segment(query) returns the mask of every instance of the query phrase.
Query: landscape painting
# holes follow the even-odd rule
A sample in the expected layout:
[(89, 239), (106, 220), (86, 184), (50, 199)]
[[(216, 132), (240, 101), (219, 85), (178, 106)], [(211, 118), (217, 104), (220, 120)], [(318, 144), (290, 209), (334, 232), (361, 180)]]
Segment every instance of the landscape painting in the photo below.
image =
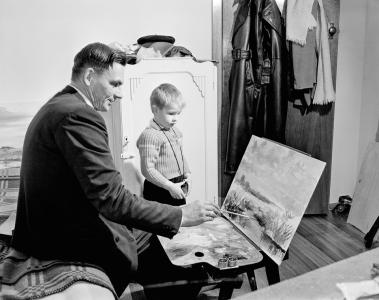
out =
[(17, 168), (21, 166), (22, 148), (25, 135), (28, 126), (33, 116), (41, 105), (41, 102), (33, 101), (22, 101), (19, 99), (8, 100), (4, 101), (3, 96), (0, 96), (0, 170), (12, 168)]
[(40, 104), (17, 101), (5, 101), (0, 98), (0, 186), (0, 234), (10, 235), (14, 225), (15, 215), (17, 206), (18, 194), (20, 183), (20, 170), (22, 155), (22, 145), (27, 127), (36, 109)]
[(279, 265), (282, 261), (299, 224), (325, 166), (325, 163), (293, 149), (269, 140), (252, 136), (221, 209), (226, 216), (255, 244)]

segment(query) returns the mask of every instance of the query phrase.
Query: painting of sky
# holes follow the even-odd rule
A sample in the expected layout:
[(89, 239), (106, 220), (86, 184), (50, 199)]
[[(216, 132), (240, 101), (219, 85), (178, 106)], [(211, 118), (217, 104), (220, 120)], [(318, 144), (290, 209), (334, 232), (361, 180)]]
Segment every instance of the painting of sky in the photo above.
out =
[(2, 101), (0, 98), (0, 170), (9, 168), (18, 167), (21, 165), (22, 149), (24, 139), (27, 128), (32, 118), (41, 105), (40, 102), (7, 101)]
[[(6, 147), (21, 148), (22, 146), (27, 127), (31, 120), (37, 109), (33, 103), (25, 103), (19, 102), (13, 103), (0, 101), (0, 147)], [(40, 106), (40, 103), (37, 104)]]

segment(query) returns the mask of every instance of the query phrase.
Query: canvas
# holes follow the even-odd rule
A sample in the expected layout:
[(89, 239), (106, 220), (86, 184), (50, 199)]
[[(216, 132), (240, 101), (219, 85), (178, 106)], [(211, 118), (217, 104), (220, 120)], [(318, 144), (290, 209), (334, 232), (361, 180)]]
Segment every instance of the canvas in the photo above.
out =
[(299, 224), (325, 166), (325, 163), (288, 147), (266, 139), (252, 136), (221, 209), (228, 219), (240, 229), (245, 235), (279, 265), (282, 261)]

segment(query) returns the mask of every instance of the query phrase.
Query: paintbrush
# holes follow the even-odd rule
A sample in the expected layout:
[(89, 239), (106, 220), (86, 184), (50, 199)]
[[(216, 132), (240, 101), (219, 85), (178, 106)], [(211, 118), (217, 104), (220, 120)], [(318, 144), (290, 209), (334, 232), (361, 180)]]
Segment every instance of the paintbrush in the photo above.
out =
[(216, 197), (213, 198), (213, 203), (214, 203), (217, 209), (220, 216), (222, 215), (221, 209), (218, 204), (216, 200)]
[(253, 218), (251, 217), (246, 215), (233, 212), (221, 209), (220, 210), (221, 213), (231, 214), (247, 218)]

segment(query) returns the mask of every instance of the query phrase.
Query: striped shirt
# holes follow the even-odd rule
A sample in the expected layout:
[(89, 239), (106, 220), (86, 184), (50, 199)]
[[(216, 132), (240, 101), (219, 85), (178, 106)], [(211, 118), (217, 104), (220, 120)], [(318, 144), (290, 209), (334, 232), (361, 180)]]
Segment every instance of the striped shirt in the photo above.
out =
[(177, 177), (181, 175), (186, 175), (190, 173), (188, 165), (183, 155), (182, 146), (182, 140), (183, 136), (179, 129), (174, 126), (174, 127), (170, 129), (161, 128), (152, 119), (149, 125), (141, 134), (137, 141), (137, 146), (139, 150), (141, 161), (141, 172), (146, 179), (156, 185), (165, 189), (171, 184), (170, 179)]

